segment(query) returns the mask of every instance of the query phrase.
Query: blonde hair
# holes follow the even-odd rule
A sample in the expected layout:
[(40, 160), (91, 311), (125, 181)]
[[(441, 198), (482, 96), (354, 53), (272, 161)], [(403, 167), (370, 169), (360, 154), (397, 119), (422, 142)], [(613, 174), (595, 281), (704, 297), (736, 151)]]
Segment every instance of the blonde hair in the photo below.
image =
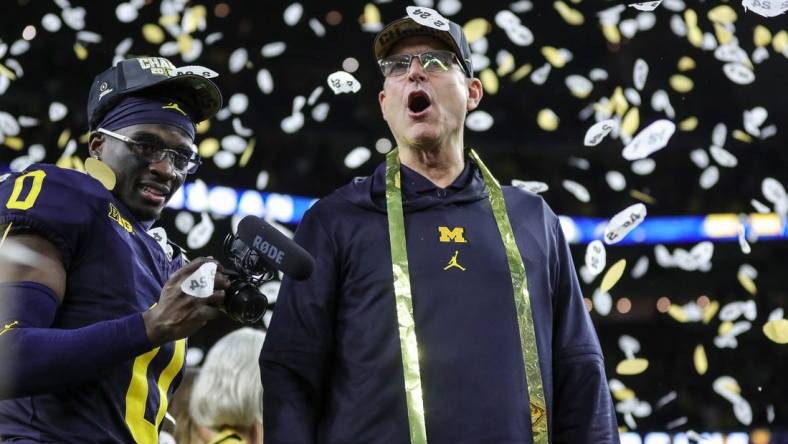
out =
[(201, 370), (194, 383), (189, 404), (189, 413), (199, 425), (216, 429), (225, 426), (237, 426), (248, 427), (262, 421), (262, 387), (258, 359), (265, 336), (263, 332), (247, 327), (234, 331), (221, 338), (209, 351)]

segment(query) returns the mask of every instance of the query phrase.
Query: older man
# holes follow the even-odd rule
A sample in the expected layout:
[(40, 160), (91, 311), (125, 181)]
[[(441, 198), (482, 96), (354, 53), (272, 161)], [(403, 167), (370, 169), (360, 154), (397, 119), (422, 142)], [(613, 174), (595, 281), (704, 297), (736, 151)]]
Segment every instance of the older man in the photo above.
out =
[(172, 195), (200, 165), (194, 148), (195, 124), (214, 115), (221, 108), (221, 96), (216, 84), (200, 75), (180, 72), (166, 59), (153, 57), (124, 60), (96, 77), (89, 94), (90, 159), (86, 161), (87, 174), (43, 164), (35, 164), (0, 180), (0, 225), (5, 243), (0, 250), (0, 366), (0, 439), (21, 443), (158, 442), (158, 431), (183, 367), (186, 337), (217, 315), (228, 281), (221, 272), (215, 274), (213, 295), (201, 300), (183, 292), (182, 282), (210, 259), (199, 258), (186, 265), (181, 249), (167, 241), (162, 231), (151, 227)]
[(305, 216), (295, 237), (317, 259), (316, 271), (308, 281), (284, 280), (260, 360), (264, 392), (264, 422), (267, 443), (529, 443), (533, 442), (600, 443), (619, 442), (599, 344), (583, 302), (572, 260), (557, 217), (538, 196), (512, 187), (501, 188), (473, 150), (465, 150), (463, 132), (466, 114), (478, 106), (483, 95), (480, 80), (473, 78), (470, 51), (460, 25), (426, 26), (408, 16), (384, 27), (373, 46), (385, 81), (379, 96), (380, 108), (398, 145), (370, 178), (351, 183), (318, 202)]

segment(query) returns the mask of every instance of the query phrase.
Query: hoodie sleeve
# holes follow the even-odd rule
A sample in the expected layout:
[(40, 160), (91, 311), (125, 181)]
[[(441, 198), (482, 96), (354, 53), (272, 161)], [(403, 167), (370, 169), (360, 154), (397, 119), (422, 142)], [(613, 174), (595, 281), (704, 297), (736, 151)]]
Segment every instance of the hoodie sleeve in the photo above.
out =
[(294, 443), (316, 443), (317, 424), (324, 397), (328, 360), (332, 347), (333, 338), (337, 272), (335, 250), (327, 233), (313, 210), (307, 212), (296, 232), (295, 240), (315, 258), (314, 273), (305, 281), (296, 281), (285, 277), (282, 283), (260, 358), (261, 377), (264, 390), (263, 403), (265, 439), (267, 444)]
[(600, 344), (584, 303), (571, 254), (560, 224), (556, 221), (555, 232), (557, 255), (557, 266), (555, 283), (554, 363), (555, 399), (553, 417), (553, 440), (554, 444), (569, 443), (619, 443), (619, 438), (616, 419), (606, 378)]

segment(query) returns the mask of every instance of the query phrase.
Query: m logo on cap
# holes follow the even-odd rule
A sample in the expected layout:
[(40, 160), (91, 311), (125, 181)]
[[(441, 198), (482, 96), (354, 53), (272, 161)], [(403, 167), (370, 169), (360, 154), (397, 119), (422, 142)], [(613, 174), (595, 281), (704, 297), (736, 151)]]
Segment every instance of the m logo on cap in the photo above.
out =
[(168, 77), (174, 76), (177, 68), (167, 59), (160, 57), (143, 57), (137, 59), (142, 69), (150, 70), (151, 73), (157, 75), (164, 75)]
[(184, 116), (187, 116), (187, 113), (181, 109), (179, 105), (175, 102), (171, 102), (161, 107), (163, 108), (161, 109), (171, 109), (176, 111), (180, 113)]

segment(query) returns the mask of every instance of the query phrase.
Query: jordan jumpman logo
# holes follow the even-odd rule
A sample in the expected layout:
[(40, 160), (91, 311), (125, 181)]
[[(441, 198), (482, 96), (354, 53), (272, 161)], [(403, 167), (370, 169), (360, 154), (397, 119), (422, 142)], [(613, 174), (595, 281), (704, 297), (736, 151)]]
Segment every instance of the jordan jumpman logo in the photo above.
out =
[(455, 252), (448, 264), (443, 270), (447, 270), (453, 267), (459, 268), (462, 271), (466, 271), (466, 268), (460, 265), (457, 261), (458, 254), (458, 250), (455, 250)]

